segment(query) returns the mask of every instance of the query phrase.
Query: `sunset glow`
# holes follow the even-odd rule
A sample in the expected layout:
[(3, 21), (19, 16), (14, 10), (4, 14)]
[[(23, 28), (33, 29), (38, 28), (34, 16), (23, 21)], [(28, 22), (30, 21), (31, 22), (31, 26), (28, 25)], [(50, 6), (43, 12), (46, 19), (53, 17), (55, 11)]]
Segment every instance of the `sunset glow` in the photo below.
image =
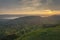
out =
[(25, 10), (23, 11), (9, 11), (1, 12), (2, 14), (6, 14), (4, 13), (9, 14), (7, 13), (12, 14), (18, 14), (16, 15), (21, 14), (33, 15), (43, 15), (48, 16), (56, 14), (60, 14), (60, 11), (56, 11), (48, 10)]
[(59, 5), (60, 2), (57, 0), (53, 1), (55, 0), (21, 0), (23, 1), (19, 0), (0, 0), (0, 7), (1, 5), (0, 10), (0, 14), (21, 14), (34, 15), (46, 15), (47, 16), (55, 14), (60, 14), (60, 3)]

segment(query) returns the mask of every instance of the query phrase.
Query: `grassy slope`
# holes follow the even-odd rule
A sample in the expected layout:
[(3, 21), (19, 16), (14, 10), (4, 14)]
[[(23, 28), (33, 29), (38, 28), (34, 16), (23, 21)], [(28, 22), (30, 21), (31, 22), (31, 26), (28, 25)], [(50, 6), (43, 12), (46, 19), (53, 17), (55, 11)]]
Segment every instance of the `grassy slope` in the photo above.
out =
[(58, 27), (50, 28), (42, 28), (32, 32), (25, 35), (18, 40), (60, 40), (60, 26), (56, 26)]

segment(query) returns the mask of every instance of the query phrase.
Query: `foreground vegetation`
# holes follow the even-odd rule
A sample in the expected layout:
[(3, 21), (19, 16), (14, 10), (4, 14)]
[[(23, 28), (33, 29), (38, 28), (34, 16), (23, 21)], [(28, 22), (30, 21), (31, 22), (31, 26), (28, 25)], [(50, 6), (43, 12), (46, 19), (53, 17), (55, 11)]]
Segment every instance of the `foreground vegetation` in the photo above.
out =
[(55, 27), (45, 27), (41, 26), (43, 27), (39, 26), (35, 25), (36, 26), (28, 26), (30, 27), (27, 26), (21, 29), (19, 28), (11, 28), (7, 27), (3, 29), (1, 27), (0, 30), (0, 40), (60, 40), (60, 25), (59, 25)]
[(20, 40), (60, 40), (60, 26), (58, 26), (54, 28), (48, 28), (42, 29), (44, 28), (41, 29), (37, 29), (39, 30), (34, 31), (23, 36)]
[(43, 18), (39, 16), (26, 16), (28, 17), (23, 17), (12, 20), (3, 22), (0, 22), (0, 40), (60, 40), (60, 16), (54, 16), (46, 18)]

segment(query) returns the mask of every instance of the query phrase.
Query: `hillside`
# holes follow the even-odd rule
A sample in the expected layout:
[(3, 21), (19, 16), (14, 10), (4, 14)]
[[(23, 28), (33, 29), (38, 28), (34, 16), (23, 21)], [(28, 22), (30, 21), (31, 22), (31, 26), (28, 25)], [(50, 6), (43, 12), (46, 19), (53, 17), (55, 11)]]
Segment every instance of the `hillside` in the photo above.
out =
[(19, 18), (18, 18), (10, 21), (11, 22), (12, 21), (13, 24), (14, 22), (17, 23), (28, 24), (33, 24), (38, 23), (39, 24), (41, 17), (39, 16), (27, 16)]
[(18, 25), (23, 25), (21, 26), (26, 25), (35, 25), (48, 24), (57, 24), (60, 20), (60, 15), (54, 15), (47, 17), (35, 16), (27, 16), (14, 19), (9, 21), (7, 24), (10, 25), (14, 26), (15, 24), (15, 26)]
[[(9, 20), (9, 21), (7, 20), (5, 21), (5, 20), (2, 20), (0, 21), (0, 40), (60, 40), (59, 36), (60, 37), (60, 18), (59, 18), (60, 16), (59, 15), (56, 16), (56, 15), (54, 16), (54, 15), (48, 17), (40, 17), (40, 16), (25, 16), (25, 17), (20, 17), (12, 20)], [(56, 37), (57, 37), (57, 38)], [(56, 38), (56, 39), (55, 38)]]
[(47, 28), (43, 29), (44, 28), (37, 29), (37, 30), (30, 33), (26, 34), (19, 39), (20, 40), (60, 40), (60, 26), (56, 26), (58, 27), (51, 28)]

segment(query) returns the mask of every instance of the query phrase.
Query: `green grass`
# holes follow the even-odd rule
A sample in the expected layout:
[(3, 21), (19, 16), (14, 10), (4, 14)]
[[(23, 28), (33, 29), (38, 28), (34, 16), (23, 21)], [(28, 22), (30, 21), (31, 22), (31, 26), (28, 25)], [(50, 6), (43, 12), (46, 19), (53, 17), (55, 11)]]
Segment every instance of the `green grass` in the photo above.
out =
[(56, 26), (58, 27), (50, 28), (41, 28), (35, 31), (29, 33), (22, 36), (19, 40), (60, 40), (60, 26)]

